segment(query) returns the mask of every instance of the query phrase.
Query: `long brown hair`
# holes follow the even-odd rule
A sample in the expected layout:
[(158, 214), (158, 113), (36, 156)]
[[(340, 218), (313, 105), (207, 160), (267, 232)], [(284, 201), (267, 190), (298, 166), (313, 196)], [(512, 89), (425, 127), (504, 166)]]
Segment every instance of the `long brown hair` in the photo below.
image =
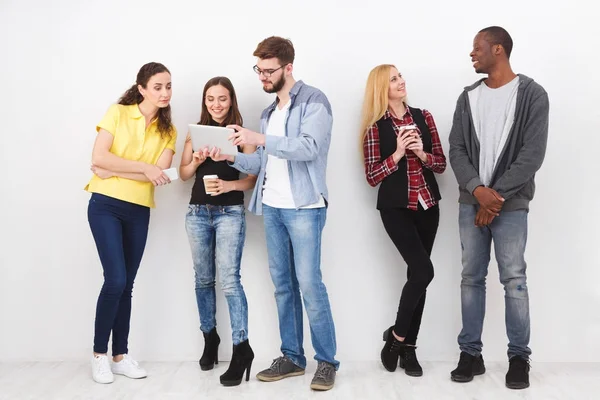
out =
[[(142, 66), (137, 74), (136, 83), (129, 88), (121, 97), (117, 104), (128, 105), (140, 104), (144, 99), (144, 98), (138, 89), (138, 85), (146, 89), (148, 83), (152, 76), (157, 75), (155, 74), (166, 72), (170, 74), (170, 71), (162, 64), (154, 62), (150, 62)], [(170, 137), (173, 131), (173, 127), (171, 119), (171, 108), (169, 104), (167, 107), (159, 108), (157, 114), (157, 129), (161, 137)]]
[(229, 78), (221, 76), (217, 76), (209, 80), (205, 85), (203, 90), (201, 114), (200, 118), (199, 125), (209, 125), (216, 123), (209, 112), (205, 103), (207, 90), (214, 86), (220, 85), (228, 90), (231, 100), (231, 105), (226, 117), (219, 125), (223, 126), (235, 124), (236, 125), (243, 126), (243, 120), (238, 105), (236, 94), (233, 86)]

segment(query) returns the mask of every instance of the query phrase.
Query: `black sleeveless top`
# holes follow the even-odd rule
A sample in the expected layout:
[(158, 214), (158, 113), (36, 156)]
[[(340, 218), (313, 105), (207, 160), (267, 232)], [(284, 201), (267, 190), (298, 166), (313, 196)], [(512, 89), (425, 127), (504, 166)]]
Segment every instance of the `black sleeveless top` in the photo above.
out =
[[(408, 206), (408, 189), (407, 158), (403, 157), (398, 164), (398, 169), (382, 181), (378, 192), (377, 209), (397, 208), (398, 207), (403, 208)], [(382, 117), (377, 123), (380, 137), (380, 150), (381, 160), (383, 161), (395, 152), (397, 147), (397, 136), (392, 123), (391, 119), (386, 119)], [(430, 131), (421, 110), (417, 108), (409, 107), (412, 116), (422, 135), (423, 149), (427, 153), (432, 153), (432, 140)], [(440, 201), (441, 197), (438, 185), (433, 171), (426, 168), (422, 168), (424, 179), (430, 190), (432, 196), (435, 200)]]
[[(233, 191), (216, 196), (206, 195), (203, 179), (204, 175), (217, 175), (220, 180), (231, 181), (238, 180), (240, 174), (238, 170), (228, 165), (226, 161), (215, 162), (211, 158), (207, 158), (197, 169), (195, 175), (195, 181), (192, 190), (190, 204), (204, 205), (206, 204), (210, 205), (223, 206), (242, 205), (244, 202), (244, 195), (243, 191)], [(217, 126), (221, 126), (214, 122), (210, 125)], [(241, 152), (239, 145), (237, 150)]]

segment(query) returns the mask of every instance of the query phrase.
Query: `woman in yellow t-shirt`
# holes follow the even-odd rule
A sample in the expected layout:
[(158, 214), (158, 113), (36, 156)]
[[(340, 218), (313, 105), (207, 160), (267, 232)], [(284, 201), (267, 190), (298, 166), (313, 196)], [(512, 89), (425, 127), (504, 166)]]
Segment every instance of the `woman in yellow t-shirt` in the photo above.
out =
[[(128, 341), (133, 283), (144, 251), (148, 230), (150, 211), (154, 206), (154, 186), (171, 183), (163, 171), (170, 167), (175, 150), (177, 133), (171, 121), (170, 101), (172, 92), (170, 71), (163, 65), (158, 63), (147, 63), (138, 72), (136, 83), (124, 93), (117, 104), (112, 105), (96, 128), (98, 133), (93, 149), (91, 170), (95, 173), (85, 189), (92, 193), (88, 209), (88, 219), (104, 272), (104, 282), (97, 302), (92, 367), (92, 378), (99, 383), (112, 383), (115, 373), (132, 378), (143, 378), (148, 374), (128, 354)], [(109, 338), (112, 331), (112, 363), (107, 356)]]

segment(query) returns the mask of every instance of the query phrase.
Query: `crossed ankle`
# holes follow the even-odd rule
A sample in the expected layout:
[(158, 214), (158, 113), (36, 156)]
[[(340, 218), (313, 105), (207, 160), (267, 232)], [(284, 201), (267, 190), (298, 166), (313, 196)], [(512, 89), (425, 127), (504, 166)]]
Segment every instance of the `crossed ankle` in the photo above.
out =
[(394, 331), (395, 330), (392, 330), (392, 334), (395, 339), (401, 342), (404, 342), (405, 341), (405, 337), (398, 336)]

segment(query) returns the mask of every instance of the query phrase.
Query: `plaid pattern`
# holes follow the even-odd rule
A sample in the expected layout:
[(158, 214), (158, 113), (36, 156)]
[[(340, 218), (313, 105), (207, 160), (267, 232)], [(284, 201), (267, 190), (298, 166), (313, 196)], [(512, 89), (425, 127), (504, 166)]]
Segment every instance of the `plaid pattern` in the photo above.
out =
[[(432, 153), (426, 153), (428, 162), (422, 162), (410, 149), (406, 152), (408, 183), (408, 209), (418, 210), (419, 194), (428, 209), (437, 203), (431, 193), (430, 189), (426, 182), (422, 170), (423, 166), (437, 173), (443, 173), (446, 167), (446, 158), (444, 154), (434, 120), (430, 112), (426, 110), (421, 110), (431, 134), (432, 146)], [(398, 169), (391, 156), (381, 161), (379, 131), (376, 123), (367, 129), (363, 145), (365, 172), (368, 183), (374, 187)], [(393, 127), (397, 135), (401, 126), (415, 123), (408, 107), (406, 112), (401, 119), (394, 117), (387, 109), (384, 114), (383, 119), (391, 118)]]

